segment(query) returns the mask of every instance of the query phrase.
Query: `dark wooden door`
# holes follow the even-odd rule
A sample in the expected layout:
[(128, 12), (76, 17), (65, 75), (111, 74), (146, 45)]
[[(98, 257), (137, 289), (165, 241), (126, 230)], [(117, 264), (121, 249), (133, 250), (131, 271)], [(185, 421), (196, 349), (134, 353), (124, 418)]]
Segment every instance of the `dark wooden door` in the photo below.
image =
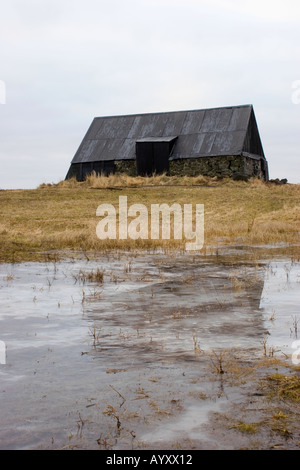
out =
[(146, 141), (142, 142), (136, 142), (136, 152), (137, 174), (143, 176), (150, 176), (153, 174), (161, 174), (165, 172), (168, 173), (169, 169), (169, 164), (170, 146), (169, 142), (151, 141)]

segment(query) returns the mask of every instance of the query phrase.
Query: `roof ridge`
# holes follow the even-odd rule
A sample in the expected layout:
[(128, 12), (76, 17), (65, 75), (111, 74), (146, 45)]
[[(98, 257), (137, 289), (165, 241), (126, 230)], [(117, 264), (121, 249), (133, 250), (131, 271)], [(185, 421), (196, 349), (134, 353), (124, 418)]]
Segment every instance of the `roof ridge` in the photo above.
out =
[(95, 116), (93, 120), (100, 119), (114, 118), (131, 117), (147, 116), (154, 115), (159, 115), (181, 113), (185, 113), (205, 111), (220, 110), (230, 109), (245, 108), (253, 108), (253, 104), (242, 104), (244, 105), (223, 106), (219, 107), (205, 108), (201, 108), (191, 109), (185, 110), (161, 111), (142, 113), (125, 114), (115, 115), (111, 115)]

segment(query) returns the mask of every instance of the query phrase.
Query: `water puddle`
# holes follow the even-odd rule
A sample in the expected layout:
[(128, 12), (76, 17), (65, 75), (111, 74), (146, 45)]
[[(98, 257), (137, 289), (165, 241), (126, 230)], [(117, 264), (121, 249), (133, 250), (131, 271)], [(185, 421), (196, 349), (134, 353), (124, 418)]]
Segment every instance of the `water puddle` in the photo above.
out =
[[(204, 425), (211, 415), (242, 399), (245, 393), (244, 386), (222, 384), (215, 371), (220, 364), (221, 351), (235, 349), (244, 357), (281, 354), (287, 357), (293, 352), (292, 344), (298, 337), (300, 264), (287, 259), (244, 261), (228, 257), (222, 261), (188, 254), (168, 255), (162, 253), (124, 254), (103, 255), (91, 260), (75, 258), (57, 262), (9, 264), (0, 265), (0, 340), (6, 344), (5, 363), (0, 364), (0, 448), (5, 449), (56, 448), (142, 448), (159, 443), (201, 439), (209, 447), (218, 445), (206, 434)], [(104, 274), (97, 279), (87, 275), (98, 271)]]

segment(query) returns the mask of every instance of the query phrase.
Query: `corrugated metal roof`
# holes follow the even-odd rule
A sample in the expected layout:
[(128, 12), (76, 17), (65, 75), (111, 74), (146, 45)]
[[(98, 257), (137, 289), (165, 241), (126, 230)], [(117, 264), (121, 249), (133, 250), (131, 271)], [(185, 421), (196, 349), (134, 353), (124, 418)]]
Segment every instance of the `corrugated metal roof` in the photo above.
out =
[[(174, 139), (178, 136), (171, 159), (186, 158), (194, 158), (224, 155), (238, 155), (245, 151), (249, 152), (249, 134), (248, 130), (250, 120), (252, 120), (251, 133), (256, 124), (252, 105), (244, 105), (241, 106), (185, 111), (118, 116), (101, 117), (95, 118), (74, 157), (72, 163), (129, 159), (135, 159), (136, 142), (148, 139), (165, 141)], [(257, 129), (255, 136), (251, 135), (251, 139), (259, 139), (255, 148), (259, 148), (263, 157), (263, 152)], [(248, 143), (247, 148), (243, 148), (246, 139)]]

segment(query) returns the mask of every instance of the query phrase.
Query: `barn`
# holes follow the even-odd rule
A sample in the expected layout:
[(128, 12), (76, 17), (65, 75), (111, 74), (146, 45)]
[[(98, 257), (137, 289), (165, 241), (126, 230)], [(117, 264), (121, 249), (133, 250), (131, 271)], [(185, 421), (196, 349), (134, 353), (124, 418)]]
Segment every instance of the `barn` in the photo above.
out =
[(66, 177), (67, 179), (75, 176), (77, 180), (82, 181), (93, 171), (107, 175), (111, 173), (126, 173), (130, 176), (159, 174), (196, 176), (201, 174), (208, 176), (231, 177), (235, 179), (247, 179), (252, 176), (268, 181), (268, 166), (260, 137), (254, 110), (252, 105), (242, 105), (240, 106), (194, 110), (117, 116), (99, 117), (94, 118), (73, 159)]

